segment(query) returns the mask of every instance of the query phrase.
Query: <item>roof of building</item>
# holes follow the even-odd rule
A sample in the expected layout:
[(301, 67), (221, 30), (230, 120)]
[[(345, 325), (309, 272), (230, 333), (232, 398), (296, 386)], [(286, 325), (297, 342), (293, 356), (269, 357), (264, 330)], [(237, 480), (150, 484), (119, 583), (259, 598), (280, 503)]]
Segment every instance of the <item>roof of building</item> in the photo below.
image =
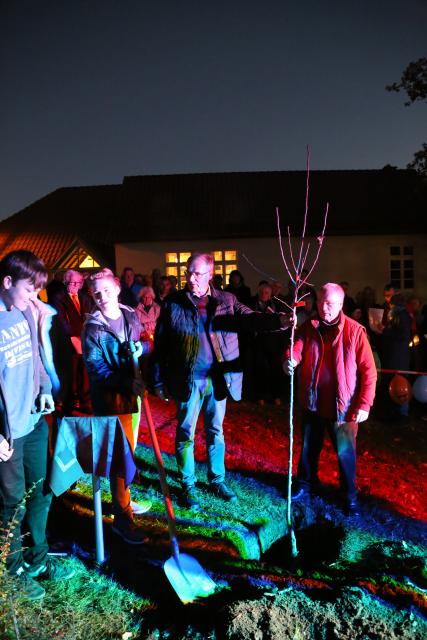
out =
[(116, 220), (120, 219), (120, 201), (122, 190), (121, 185), (104, 185), (93, 187), (66, 187), (58, 189), (42, 198), (0, 223), (0, 258), (10, 251), (20, 249), (31, 250), (43, 259), (49, 268), (55, 269), (61, 260), (78, 245), (83, 247), (100, 262), (107, 264), (114, 264), (114, 244), (117, 231)]
[(73, 242), (75, 236), (71, 234), (61, 233), (11, 232), (2, 232), (0, 235), (0, 255), (2, 256), (8, 252), (23, 249), (31, 251), (37, 255), (42, 256), (47, 264), (56, 264), (68, 249)]
[[(296, 230), (301, 228), (305, 204), (306, 174), (304, 171), (256, 172), (124, 177), (123, 194), (125, 209), (131, 218), (143, 220), (145, 237), (152, 239), (274, 236), (276, 232), (276, 206), (279, 210), (282, 226), (285, 230), (288, 224)], [(414, 171), (385, 169), (378, 171), (312, 171), (310, 175), (309, 208), (309, 232), (316, 234), (321, 230), (326, 204), (330, 205), (328, 224), (328, 234), (361, 234), (398, 233), (421, 229), (422, 217), (426, 213), (427, 193), (420, 188), (420, 179)]]
[[(305, 206), (306, 173), (302, 171), (277, 171), (271, 172), (219, 173), (134, 176), (125, 177), (122, 184), (84, 187), (65, 187), (56, 190), (0, 223), (0, 256), (15, 248), (27, 248), (42, 256), (51, 268), (77, 239), (91, 249), (99, 261), (110, 263), (114, 262), (114, 244), (139, 241), (213, 239), (224, 237), (270, 237), (276, 235), (276, 206), (280, 213), (282, 233), (290, 226), (295, 234), (300, 234)], [(386, 168), (381, 170), (311, 171), (310, 178), (308, 234), (317, 234), (321, 231), (326, 204), (330, 206), (327, 234), (336, 235), (426, 232), (427, 193), (416, 172)]]

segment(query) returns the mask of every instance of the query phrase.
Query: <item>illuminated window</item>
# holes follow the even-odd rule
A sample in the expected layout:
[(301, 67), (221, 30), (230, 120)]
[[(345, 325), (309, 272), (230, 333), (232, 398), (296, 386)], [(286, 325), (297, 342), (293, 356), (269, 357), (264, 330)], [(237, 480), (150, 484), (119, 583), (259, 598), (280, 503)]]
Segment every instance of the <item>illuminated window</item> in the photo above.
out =
[(233, 251), (229, 250), (227, 251), (225, 251), (225, 261), (228, 262), (234, 261), (235, 263), (237, 260), (237, 253), (234, 249)]
[(227, 264), (226, 267), (226, 274), (227, 276), (233, 271), (237, 269), (237, 264)]
[(237, 265), (237, 251), (234, 249), (228, 249), (222, 252), (223, 254), (223, 259), (221, 264), (222, 268), (221, 274), (224, 279), (224, 287), (226, 287), (228, 283), (228, 277), (232, 271), (238, 268)]
[(390, 246), (390, 283), (397, 289), (414, 289), (414, 249), (410, 246)]
[(228, 283), (228, 277), (230, 272), (237, 269), (237, 250), (224, 250), (222, 251), (216, 251), (212, 252), (213, 257), (215, 262), (214, 267), (214, 273), (222, 276), (224, 280), (223, 283), (224, 288)]
[(176, 277), (178, 281), (178, 288), (183, 288), (186, 282), (185, 277), (186, 263), (192, 252), (187, 251), (185, 252), (167, 252), (165, 255), (165, 272), (167, 276), (171, 275)]
[(84, 259), (79, 265), (79, 268), (85, 269), (94, 268), (99, 268), (100, 264), (89, 255), (87, 255)]
[[(185, 274), (187, 261), (191, 254), (191, 251), (181, 251), (179, 252), (167, 252), (165, 255), (165, 271), (166, 275), (174, 275), (178, 280), (178, 287), (183, 288), (186, 283), (186, 279)], [(227, 283), (225, 279), (232, 271), (237, 269), (237, 250), (216, 250), (211, 252), (214, 259), (214, 273), (223, 276), (224, 280), (224, 287)]]

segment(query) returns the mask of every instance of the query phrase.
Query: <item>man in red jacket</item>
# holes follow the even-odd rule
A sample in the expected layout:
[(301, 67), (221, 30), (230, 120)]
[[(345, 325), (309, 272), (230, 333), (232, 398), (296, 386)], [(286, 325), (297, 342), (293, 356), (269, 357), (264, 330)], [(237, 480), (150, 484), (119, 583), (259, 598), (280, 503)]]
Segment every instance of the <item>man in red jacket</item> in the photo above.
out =
[(345, 492), (347, 510), (354, 515), (358, 514), (356, 479), (356, 437), (359, 423), (367, 419), (374, 399), (376, 380), (376, 370), (371, 348), (364, 327), (344, 314), (342, 310), (345, 294), (341, 286), (335, 283), (327, 283), (320, 288), (317, 305), (320, 320), (309, 319), (298, 329), (292, 355), (289, 351), (283, 368), (289, 376), (295, 367), (300, 364), (298, 391), (298, 400), (303, 410), (303, 443), (298, 468), (298, 485), (293, 499), (299, 499), (319, 487), (318, 465), (325, 429), (329, 433), (339, 461), (341, 489)]

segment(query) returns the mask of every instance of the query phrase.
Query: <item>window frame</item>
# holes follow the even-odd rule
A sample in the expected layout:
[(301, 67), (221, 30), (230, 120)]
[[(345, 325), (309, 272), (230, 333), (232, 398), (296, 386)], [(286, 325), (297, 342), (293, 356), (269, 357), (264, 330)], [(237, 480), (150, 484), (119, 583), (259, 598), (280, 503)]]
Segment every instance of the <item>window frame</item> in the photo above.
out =
[[(226, 280), (230, 272), (238, 269), (239, 257), (237, 249), (232, 249), (228, 248), (219, 248), (209, 252), (214, 259), (214, 275), (221, 275), (223, 278), (223, 287), (227, 284)], [(178, 288), (183, 289), (186, 283), (185, 272), (187, 260), (193, 251), (169, 250), (164, 252), (165, 268), (165, 275), (174, 275), (178, 281)]]
[(414, 246), (404, 245), (390, 245), (389, 250), (389, 266), (390, 284), (398, 290), (413, 290), (415, 287), (415, 262), (416, 264)]

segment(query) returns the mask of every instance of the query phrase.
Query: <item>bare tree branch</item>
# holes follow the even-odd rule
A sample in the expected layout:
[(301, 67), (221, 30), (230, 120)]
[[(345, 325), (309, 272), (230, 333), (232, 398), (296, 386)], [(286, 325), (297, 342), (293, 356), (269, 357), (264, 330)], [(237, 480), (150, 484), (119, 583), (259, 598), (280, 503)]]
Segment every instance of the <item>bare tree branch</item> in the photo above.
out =
[[(289, 254), (293, 272), (289, 269), (289, 263), (284, 252), (280, 224), (280, 216), (278, 208), (276, 208), (277, 225), (279, 245), (283, 264), (294, 287), (292, 304), (287, 306), (294, 312), (294, 322), (291, 329), (290, 346), (291, 358), (293, 353), (296, 323), (296, 309), (298, 305), (310, 292), (302, 293), (302, 288), (306, 285), (318, 262), (324, 240), (329, 208), (329, 202), (326, 207), (321, 235), (317, 237), (317, 249), (308, 268), (306, 269), (310, 254), (310, 242), (305, 247), (305, 238), (307, 227), (309, 208), (310, 148), (307, 146), (307, 167), (304, 217), (297, 264), (294, 259), (291, 240), (291, 231), (288, 225), (287, 231)], [(292, 370), (290, 377), (289, 431), (288, 479), (287, 488), (287, 522), (291, 543), (291, 553), (294, 558), (298, 555), (298, 551), (295, 533), (292, 521), (292, 484), (294, 423), (293, 419), (294, 409), (294, 375)], [(307, 272), (303, 278), (302, 273), (305, 269)]]

